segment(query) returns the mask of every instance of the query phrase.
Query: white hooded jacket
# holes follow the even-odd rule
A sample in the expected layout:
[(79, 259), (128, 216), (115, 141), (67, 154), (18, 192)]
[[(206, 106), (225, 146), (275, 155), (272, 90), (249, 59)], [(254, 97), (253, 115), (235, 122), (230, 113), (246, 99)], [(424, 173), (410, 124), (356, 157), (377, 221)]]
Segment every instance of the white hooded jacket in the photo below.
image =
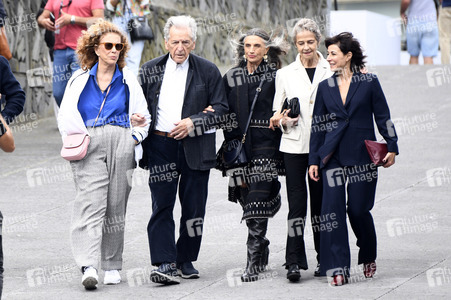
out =
[[(78, 103), (80, 96), (84, 89), (89, 78), (89, 70), (78, 69), (72, 76), (68, 82), (61, 105), (58, 116), (58, 127), (63, 139), (68, 135), (82, 133), (89, 134), (82, 117), (78, 109)], [(130, 134), (134, 136), (138, 139), (139, 143), (135, 148), (135, 159), (138, 163), (142, 156), (143, 152), (141, 142), (147, 137), (151, 118), (147, 107), (147, 103), (140, 85), (135, 75), (125, 66), (122, 71), (124, 83), (128, 86), (130, 95), (129, 100), (129, 114), (130, 120), (133, 113), (140, 113), (144, 115), (147, 121), (146, 126), (140, 127), (133, 127), (130, 123)]]

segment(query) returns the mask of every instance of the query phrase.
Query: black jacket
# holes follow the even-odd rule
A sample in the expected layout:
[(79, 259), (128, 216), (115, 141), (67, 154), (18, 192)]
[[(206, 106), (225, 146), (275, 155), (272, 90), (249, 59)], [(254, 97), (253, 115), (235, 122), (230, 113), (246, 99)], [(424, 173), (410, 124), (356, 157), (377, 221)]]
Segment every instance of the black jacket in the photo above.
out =
[[(194, 170), (208, 170), (214, 167), (216, 163), (215, 138), (215, 134), (204, 134), (204, 132), (216, 126), (219, 128), (221, 122), (224, 114), (228, 111), (228, 107), (220, 72), (214, 64), (203, 58), (191, 53), (189, 56), (189, 67), (186, 84), (184, 101), (182, 111), (181, 119), (189, 117), (193, 122), (195, 126), (194, 134), (191, 134), (183, 139), (183, 143), (186, 159), (189, 167)], [(153, 59), (143, 65), (139, 76), (139, 80), (148, 104), (148, 108), (152, 118), (150, 126), (150, 132), (154, 130), (156, 122), (159, 93), (163, 79), (166, 64), (169, 54)], [(153, 155), (148, 150), (148, 141), (153, 137), (150, 133), (146, 140), (143, 141), (144, 154), (139, 166), (143, 168), (148, 167), (147, 155)], [(202, 113), (208, 105), (212, 106), (215, 112)]]
[(224, 136), (227, 141), (237, 138), (241, 140), (249, 116), (252, 103), (261, 79), (265, 80), (258, 96), (251, 120), (251, 124), (246, 136), (245, 147), (247, 157), (252, 159), (265, 158), (275, 158), (279, 159), (280, 154), (278, 150), (280, 145), (281, 133), (278, 129), (274, 131), (269, 128), (269, 121), (273, 114), (272, 110), (275, 91), (275, 85), (276, 69), (271, 67), (263, 62), (251, 76), (244, 65), (230, 69), (223, 78), (228, 101), (230, 114), (235, 114), (238, 123), (238, 127), (231, 131), (224, 131)]

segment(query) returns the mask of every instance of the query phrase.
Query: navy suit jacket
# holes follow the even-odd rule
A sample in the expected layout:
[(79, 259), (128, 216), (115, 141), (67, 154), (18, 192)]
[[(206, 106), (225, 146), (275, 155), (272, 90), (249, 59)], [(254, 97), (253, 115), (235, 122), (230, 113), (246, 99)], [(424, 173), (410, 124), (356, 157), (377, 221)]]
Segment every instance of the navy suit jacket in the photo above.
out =
[(363, 140), (376, 140), (374, 127), (373, 116), (379, 132), (387, 143), (388, 151), (398, 154), (397, 137), (396, 132), (390, 118), (390, 111), (379, 81), (374, 74), (354, 73), (346, 99), (345, 105), (343, 105), (337, 82), (338, 78), (337, 74), (319, 83), (312, 120), (312, 127), (310, 145), (309, 164), (324, 167), (332, 156), (338, 159), (342, 166), (349, 166), (369, 164), (371, 161)]
[(15, 117), (19, 115), (23, 110), (26, 98), (25, 93), (17, 80), (14, 76), (10, 67), (8, 60), (2, 56), (0, 56), (0, 93), (5, 97), (6, 105), (1, 113), (7, 123), (9, 123), (13, 121)]
[[(191, 53), (189, 56), (189, 67), (187, 77), (184, 100), (180, 119), (189, 118), (193, 121), (195, 128), (193, 133), (183, 139), (183, 144), (186, 160), (189, 167), (194, 170), (208, 170), (214, 167), (216, 163), (215, 134), (213, 133), (203, 134), (211, 128), (220, 128), (224, 114), (228, 112), (228, 106), (221, 75), (218, 69), (212, 62)], [(163, 80), (166, 64), (169, 54), (167, 54), (149, 61), (142, 66), (139, 77), (142, 88), (148, 104), (148, 108), (152, 118), (149, 130), (151, 133), (155, 128), (160, 89)], [(143, 141), (143, 158), (140, 162), (140, 166), (144, 168), (148, 167), (147, 157), (153, 153), (148, 153), (148, 142), (154, 136), (150, 133), (147, 138)], [(210, 104), (215, 111), (211, 112), (203, 113), (203, 110)]]

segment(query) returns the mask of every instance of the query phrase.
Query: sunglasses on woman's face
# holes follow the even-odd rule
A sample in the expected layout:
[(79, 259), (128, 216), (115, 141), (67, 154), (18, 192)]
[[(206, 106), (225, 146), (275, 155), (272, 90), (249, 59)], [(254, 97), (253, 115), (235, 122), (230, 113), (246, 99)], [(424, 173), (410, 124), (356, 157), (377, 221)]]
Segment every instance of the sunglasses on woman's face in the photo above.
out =
[(117, 51), (119, 51), (123, 50), (124, 46), (124, 44), (122, 43), (115, 43), (106, 42), (102, 43), (99, 43), (104, 45), (105, 49), (109, 51), (110, 50), (114, 47), (113, 46), (115, 47)]

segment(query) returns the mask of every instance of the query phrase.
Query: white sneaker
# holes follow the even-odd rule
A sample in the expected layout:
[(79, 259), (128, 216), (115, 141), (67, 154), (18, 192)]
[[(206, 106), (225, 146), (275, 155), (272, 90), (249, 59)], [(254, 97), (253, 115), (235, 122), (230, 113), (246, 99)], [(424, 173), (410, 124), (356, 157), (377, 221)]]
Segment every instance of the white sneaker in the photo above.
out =
[(104, 280), (104, 284), (107, 285), (113, 285), (118, 284), (121, 282), (121, 278), (120, 274), (118, 270), (111, 270), (109, 271), (105, 271)]
[(94, 268), (90, 266), (85, 269), (82, 279), (82, 283), (87, 290), (92, 290), (97, 288), (98, 278), (97, 270)]

